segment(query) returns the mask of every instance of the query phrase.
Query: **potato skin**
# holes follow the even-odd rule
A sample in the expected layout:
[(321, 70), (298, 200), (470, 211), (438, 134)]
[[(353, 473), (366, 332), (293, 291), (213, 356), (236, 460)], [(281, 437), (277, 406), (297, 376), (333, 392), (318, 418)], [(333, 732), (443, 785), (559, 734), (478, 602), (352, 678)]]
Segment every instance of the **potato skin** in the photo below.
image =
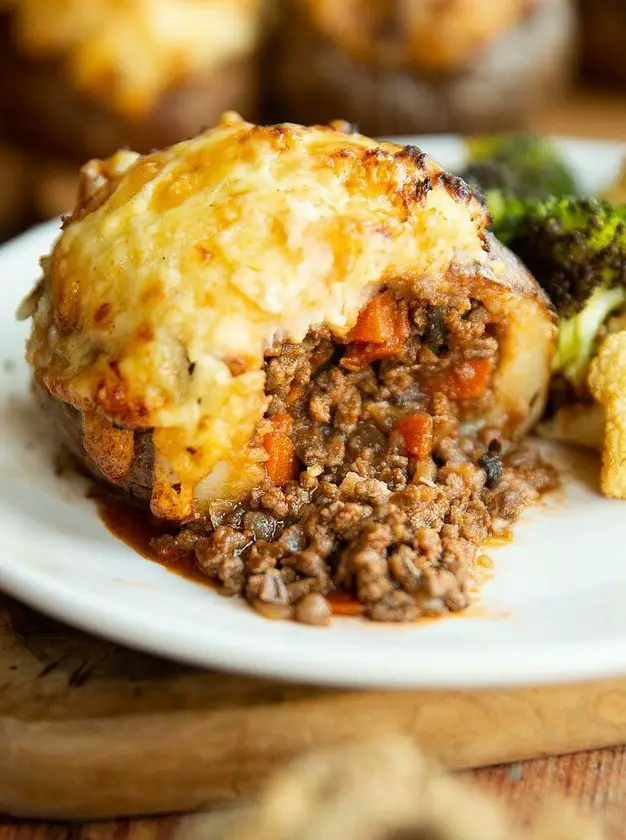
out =
[[(498, 414), (508, 418), (504, 431), (513, 439), (518, 440), (530, 431), (542, 416), (546, 403), (551, 373), (551, 360), (555, 349), (557, 330), (557, 316), (545, 293), (523, 263), (490, 233), (488, 243), (494, 280), (514, 295), (505, 318), (505, 326), (500, 335), (500, 361), (493, 380), (497, 409), (489, 420), (498, 420)], [(497, 300), (498, 292), (493, 288), (490, 293)]]
[(102, 470), (92, 456), (87, 453), (83, 440), (83, 413), (69, 404), (55, 398), (43, 387), (34, 382), (35, 395), (57, 438), (71, 453), (85, 470), (96, 480), (126, 494), (143, 505), (149, 505), (152, 492), (152, 477), (154, 454), (151, 430), (134, 432), (134, 453), (130, 469), (124, 478), (116, 481), (110, 479)]

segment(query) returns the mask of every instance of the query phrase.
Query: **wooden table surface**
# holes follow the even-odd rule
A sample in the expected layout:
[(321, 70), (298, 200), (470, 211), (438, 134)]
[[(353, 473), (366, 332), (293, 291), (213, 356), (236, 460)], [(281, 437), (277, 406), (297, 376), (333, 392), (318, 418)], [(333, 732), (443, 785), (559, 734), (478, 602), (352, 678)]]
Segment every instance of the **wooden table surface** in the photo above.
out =
[[(540, 759), (503, 766), (472, 771), (462, 774), (481, 788), (497, 795), (510, 806), (511, 811), (522, 818), (533, 815), (539, 803), (554, 795), (564, 796), (579, 807), (582, 812), (595, 815), (605, 824), (609, 840), (621, 840), (626, 837), (626, 747), (575, 754), (556, 758)], [(193, 829), (201, 829), (202, 815), (188, 815), (88, 823), (53, 823), (0, 820), (0, 840), (179, 840), (190, 837)]]
[[(611, 838), (626, 838), (626, 747), (531, 761), (469, 772), (464, 775), (482, 788), (498, 795), (519, 815), (532, 815), (538, 803), (553, 795), (563, 795), (586, 811), (597, 815), (604, 820)], [(201, 825), (202, 816), (171, 816), (106, 822), (60, 824), (0, 819), (0, 840), (167, 840), (188, 835), (190, 826)], [(556, 134), (626, 140), (626, 95), (587, 92), (578, 94), (537, 114), (533, 122), (534, 129)]]

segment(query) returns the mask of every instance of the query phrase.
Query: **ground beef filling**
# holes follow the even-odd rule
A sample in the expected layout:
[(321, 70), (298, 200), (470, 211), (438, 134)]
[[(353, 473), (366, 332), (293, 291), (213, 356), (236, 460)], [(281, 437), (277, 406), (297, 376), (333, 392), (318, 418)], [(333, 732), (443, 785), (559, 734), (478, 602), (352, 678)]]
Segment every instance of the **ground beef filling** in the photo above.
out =
[[(460, 400), (445, 384), (453, 373), (478, 358), (492, 370), (497, 360), (496, 330), (483, 306), (468, 299), (455, 307), (401, 303), (410, 325), (409, 338), (393, 358), (380, 359), (356, 369), (346, 345), (337, 343), (326, 328), (312, 330), (301, 344), (283, 342), (266, 353), (266, 391), (270, 400), (266, 418), (287, 420), (297, 470), (280, 487), (268, 480), (253, 492), (247, 503), (225, 512), (219, 504), (207, 523), (192, 525), (155, 539), (152, 545), (168, 563), (192, 556), (198, 568), (231, 595), (242, 595), (265, 616), (323, 624), (330, 619), (329, 597), (340, 590), (353, 594), (369, 618), (380, 621), (406, 621), (463, 610), (468, 604), (471, 575), (478, 547), (517, 518), (523, 507), (555, 484), (553, 473), (527, 449), (508, 450), (503, 456), (498, 430), (472, 427), (471, 419), (483, 417), (491, 399), (488, 386), (482, 395)], [(429, 452), (409, 453), (402, 432), (402, 418), (429, 415)]]

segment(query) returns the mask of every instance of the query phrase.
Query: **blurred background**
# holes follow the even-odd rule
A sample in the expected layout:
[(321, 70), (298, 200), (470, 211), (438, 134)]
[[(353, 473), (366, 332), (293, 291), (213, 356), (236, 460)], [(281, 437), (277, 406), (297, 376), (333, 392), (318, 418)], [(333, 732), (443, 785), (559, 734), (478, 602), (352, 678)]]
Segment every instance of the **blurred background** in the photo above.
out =
[(143, 152), (186, 138), (213, 124), (224, 110), (237, 110), (250, 120), (318, 123), (340, 118), (356, 123), (362, 132), (375, 135), (454, 132), (467, 134), (523, 129), (626, 139), (626, 0), (0, 0), (0, 236), (5, 237), (37, 221), (72, 209), (77, 168), (90, 158), (106, 156), (124, 146)]

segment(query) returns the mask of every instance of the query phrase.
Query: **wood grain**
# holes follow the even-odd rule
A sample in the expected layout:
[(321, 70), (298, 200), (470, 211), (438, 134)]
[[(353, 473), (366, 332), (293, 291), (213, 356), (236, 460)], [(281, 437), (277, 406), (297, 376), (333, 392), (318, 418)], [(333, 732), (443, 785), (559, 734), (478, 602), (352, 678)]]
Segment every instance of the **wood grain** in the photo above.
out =
[[(139, 654), (76, 632), (8, 600), (0, 622), (0, 797), (15, 794), (16, 774), (24, 784), (21, 813), (54, 815), (120, 813), (138, 810), (138, 791), (146, 808), (197, 808), (220, 796), (241, 793), (297, 752), (312, 745), (357, 739), (392, 720), (395, 728), (409, 733), (454, 767), (495, 759), (496, 754), (509, 758), (623, 740), (626, 724), (626, 684), (618, 679), (592, 688), (568, 687), (546, 691), (537, 689), (520, 692), (428, 693), (416, 700), (415, 693), (338, 692), (200, 672)], [(532, 810), (537, 799), (558, 790), (604, 814), (614, 827), (626, 824), (624, 765), (626, 760), (623, 749), (547, 760), (475, 772), (476, 780), (508, 799), (519, 812)], [(1, 837), (136, 837), (161, 839), (189, 825), (189, 817), (64, 826), (7, 821), (0, 826)], [(217, 725), (207, 741), (206, 716), (216, 716)], [(206, 819), (202, 822), (203, 840), (208, 840)], [(598, 740), (598, 720), (604, 733)]]
[[(511, 765), (468, 771), (462, 774), (481, 788), (499, 796), (517, 818), (532, 818), (540, 803), (550, 796), (564, 796), (584, 812), (591, 814), (604, 823), (610, 840), (622, 840), (626, 835), (626, 747), (593, 751), (555, 758), (539, 759)], [(92, 823), (75, 822), (71, 823), (25, 822), (7, 819), (0, 821), (0, 840), (182, 840), (198, 833), (206, 840), (211, 840), (224, 823), (224, 818), (209, 819), (203, 814), (154, 818), (126, 819)]]
[(582, 686), (556, 686), (551, 688), (469, 692), (361, 691), (331, 690), (197, 670), (136, 653), (49, 620), (7, 598), (0, 611), (0, 810), (25, 817), (92, 818), (202, 809), (255, 791), (265, 778), (289, 760), (310, 749), (354, 743), (378, 734), (397, 733), (411, 737), (429, 754), (451, 768), (465, 768), (626, 742), (626, 680), (609, 680)]
[(585, 813), (592, 814), (603, 821), (611, 837), (620, 840), (626, 836), (626, 747), (617, 747), (612, 749), (598, 750), (498, 767), (470, 771), (467, 775), (484, 789), (500, 796), (510, 807), (513, 813), (522, 817), (531, 817), (540, 803), (550, 796), (561, 796), (574, 803)]

